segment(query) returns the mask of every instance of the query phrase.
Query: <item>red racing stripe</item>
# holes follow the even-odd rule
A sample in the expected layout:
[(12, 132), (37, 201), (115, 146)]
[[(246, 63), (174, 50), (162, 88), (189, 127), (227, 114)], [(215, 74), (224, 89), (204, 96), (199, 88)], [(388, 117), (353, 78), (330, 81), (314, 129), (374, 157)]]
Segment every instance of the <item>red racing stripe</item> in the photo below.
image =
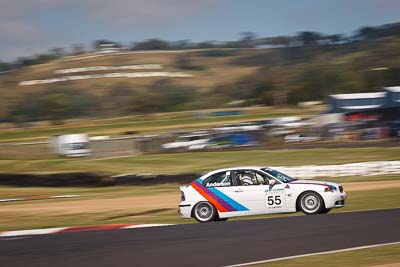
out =
[(223, 212), (227, 212), (228, 210), (218, 202), (209, 195), (201, 188), (196, 184), (195, 183), (191, 183), (192, 187), (206, 199), (212, 204), (215, 206), (218, 211)]

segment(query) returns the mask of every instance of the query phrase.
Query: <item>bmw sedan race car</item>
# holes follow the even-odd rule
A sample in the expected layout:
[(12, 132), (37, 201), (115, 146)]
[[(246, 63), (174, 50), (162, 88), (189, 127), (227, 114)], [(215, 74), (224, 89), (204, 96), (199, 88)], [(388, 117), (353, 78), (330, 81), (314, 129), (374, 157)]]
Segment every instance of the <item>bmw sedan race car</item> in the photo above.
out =
[(239, 167), (237, 168), (222, 169), (210, 172), (195, 180), (189, 185), (180, 187), (181, 193), (181, 201), (179, 205), (179, 212), (182, 218), (194, 218), (200, 222), (221, 221), (226, 220), (231, 217), (278, 213), (285, 213), (301, 211), (307, 215), (314, 214), (328, 213), (333, 208), (339, 208), (344, 207), (345, 203), (346, 195), (341, 185), (334, 183), (309, 180), (298, 180), (276, 170), (266, 167)]

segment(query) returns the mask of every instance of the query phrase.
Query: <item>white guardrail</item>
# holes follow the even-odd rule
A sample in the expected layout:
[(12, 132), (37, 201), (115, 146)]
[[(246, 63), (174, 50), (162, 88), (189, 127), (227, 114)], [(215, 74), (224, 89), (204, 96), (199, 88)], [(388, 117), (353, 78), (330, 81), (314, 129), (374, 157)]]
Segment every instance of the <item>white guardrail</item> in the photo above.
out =
[(335, 165), (319, 165), (289, 166), (285, 166), (271, 167), (273, 168), (294, 177), (299, 178), (329, 177), (358, 176), (371, 176), (375, 175), (396, 174), (400, 173), (400, 161), (378, 161), (374, 162), (366, 162), (354, 163)]

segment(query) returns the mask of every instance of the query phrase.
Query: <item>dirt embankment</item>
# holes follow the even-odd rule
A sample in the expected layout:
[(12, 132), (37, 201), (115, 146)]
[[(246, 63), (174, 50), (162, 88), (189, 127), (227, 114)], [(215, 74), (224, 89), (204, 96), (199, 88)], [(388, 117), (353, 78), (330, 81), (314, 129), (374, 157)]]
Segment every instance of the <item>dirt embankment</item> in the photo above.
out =
[(363, 182), (359, 182), (343, 183), (344, 189), (346, 192), (363, 191), (376, 190), (391, 189), (400, 188), (400, 180), (391, 180), (387, 181), (381, 181)]
[(70, 201), (42, 202), (43, 203), (36, 202), (24, 204), (12, 205), (2, 205), (1, 210), (3, 212), (20, 212), (35, 213), (39, 212), (48, 213), (56, 213), (70, 214), (91, 212), (95, 213), (111, 211), (121, 211), (128, 210), (138, 212), (149, 210), (177, 208), (180, 198), (180, 194), (174, 194), (163, 194), (155, 196), (141, 196), (123, 197), (107, 199), (86, 199)]

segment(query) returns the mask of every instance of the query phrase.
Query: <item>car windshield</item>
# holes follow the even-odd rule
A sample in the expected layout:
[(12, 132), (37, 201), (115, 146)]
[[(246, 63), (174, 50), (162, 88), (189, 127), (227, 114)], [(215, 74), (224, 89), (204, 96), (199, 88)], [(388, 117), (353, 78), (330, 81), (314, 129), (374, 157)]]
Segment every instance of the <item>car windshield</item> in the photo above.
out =
[(284, 183), (292, 182), (293, 181), (298, 180), (296, 179), (291, 177), (276, 170), (268, 168), (263, 168), (265, 169), (261, 169), (264, 171), (275, 178)]
[(77, 150), (88, 149), (89, 144), (86, 142), (80, 142), (78, 143), (72, 143), (68, 144), (68, 148), (73, 150)]

